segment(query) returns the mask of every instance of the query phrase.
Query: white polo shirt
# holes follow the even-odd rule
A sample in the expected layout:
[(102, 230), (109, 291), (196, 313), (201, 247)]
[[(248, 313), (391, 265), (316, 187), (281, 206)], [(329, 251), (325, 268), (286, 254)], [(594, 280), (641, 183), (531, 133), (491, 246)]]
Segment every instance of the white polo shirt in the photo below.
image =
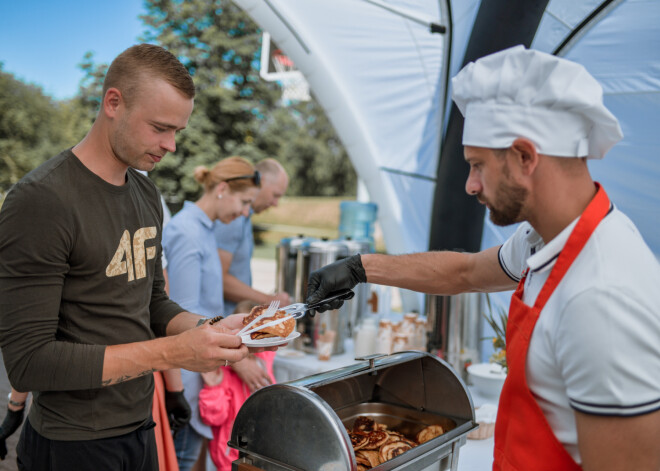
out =
[[(529, 386), (557, 438), (577, 462), (581, 462), (578, 450), (574, 410), (595, 415), (636, 416), (660, 409), (660, 264), (643, 240), (636, 227), (623, 213), (613, 207), (596, 229), (544, 307), (532, 335), (527, 358), (526, 370)], [(530, 225), (524, 222), (499, 251), (500, 265), (509, 276), (518, 281), (529, 266), (523, 297), (524, 304), (532, 306), (577, 221), (577, 219), (546, 245)]]

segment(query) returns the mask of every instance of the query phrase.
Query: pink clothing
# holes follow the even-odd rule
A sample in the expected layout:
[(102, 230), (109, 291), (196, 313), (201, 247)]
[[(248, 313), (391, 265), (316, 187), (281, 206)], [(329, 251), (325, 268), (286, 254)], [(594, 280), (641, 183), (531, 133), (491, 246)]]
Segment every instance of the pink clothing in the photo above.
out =
[[(212, 459), (219, 471), (231, 471), (231, 462), (238, 458), (238, 451), (227, 446), (235, 418), (242, 405), (251, 393), (248, 388), (231, 367), (220, 367), (223, 371), (223, 379), (221, 383), (215, 386), (204, 386), (199, 395), (199, 410), (202, 421), (211, 426), (213, 437), (209, 444), (209, 450)], [(275, 383), (272, 368), (275, 352), (268, 351), (254, 354), (263, 361), (272, 382)]]

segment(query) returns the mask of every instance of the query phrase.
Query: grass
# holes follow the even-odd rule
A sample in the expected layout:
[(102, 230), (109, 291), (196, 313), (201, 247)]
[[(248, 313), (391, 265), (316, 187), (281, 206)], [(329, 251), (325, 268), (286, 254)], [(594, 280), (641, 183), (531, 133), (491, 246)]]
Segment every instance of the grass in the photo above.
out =
[(253, 255), (254, 258), (262, 259), (275, 260), (276, 258), (276, 254), (277, 244), (270, 244), (272, 243), (265, 244), (255, 245)]
[(255, 229), (255, 241), (254, 258), (276, 259), (276, 247), (282, 238), (300, 235), (332, 239), (338, 237), (338, 228), (340, 217), (339, 203), (349, 198), (333, 197), (283, 197), (278, 206), (267, 210), (262, 213), (253, 215), (253, 225)]
[(341, 202), (348, 198), (336, 197), (285, 197), (280, 200), (279, 205), (264, 212), (253, 216), (253, 221), (255, 225), (273, 226), (283, 226), (309, 228), (336, 231), (340, 220), (340, 211), (339, 207)]
[[(334, 239), (338, 237), (338, 230), (340, 219), (340, 202), (355, 199), (351, 197), (283, 197), (278, 206), (253, 216), (253, 225), (255, 229), (255, 239), (254, 258), (276, 259), (276, 247), (282, 238), (300, 235), (312, 237)], [(377, 249), (383, 246), (382, 241), (376, 240)]]

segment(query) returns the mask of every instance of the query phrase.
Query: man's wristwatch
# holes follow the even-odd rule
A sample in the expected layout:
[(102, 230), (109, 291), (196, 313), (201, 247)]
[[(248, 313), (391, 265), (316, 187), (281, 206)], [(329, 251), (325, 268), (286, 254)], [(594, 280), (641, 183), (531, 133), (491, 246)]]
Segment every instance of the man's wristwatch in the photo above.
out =
[(10, 392), (8, 395), (8, 403), (13, 406), (16, 407), (24, 407), (25, 405), (25, 401), (20, 402), (14, 401), (11, 398), (12, 393)]

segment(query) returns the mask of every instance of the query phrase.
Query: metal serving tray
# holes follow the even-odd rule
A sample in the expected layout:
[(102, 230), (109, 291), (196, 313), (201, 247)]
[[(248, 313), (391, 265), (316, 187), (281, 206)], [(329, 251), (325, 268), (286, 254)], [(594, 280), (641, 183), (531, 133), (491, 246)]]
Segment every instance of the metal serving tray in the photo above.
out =
[(432, 425), (440, 425), (446, 433), (456, 428), (456, 421), (450, 418), (439, 416), (436, 414), (384, 403), (363, 403), (357, 405), (335, 411), (338, 416), (347, 429), (351, 429), (354, 422), (357, 417), (362, 416), (370, 417), (377, 422), (387, 425), (388, 430), (395, 431), (403, 434), (410, 439), (414, 439), (418, 432), (427, 426)]

